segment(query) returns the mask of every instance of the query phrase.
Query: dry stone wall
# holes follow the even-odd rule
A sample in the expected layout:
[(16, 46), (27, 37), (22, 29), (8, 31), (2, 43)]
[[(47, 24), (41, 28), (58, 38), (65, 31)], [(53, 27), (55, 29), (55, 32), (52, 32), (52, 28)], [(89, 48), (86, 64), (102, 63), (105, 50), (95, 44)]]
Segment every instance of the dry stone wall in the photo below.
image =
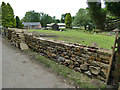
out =
[[(12, 29), (8, 30), (8, 39), (10, 39), (13, 44), (14, 41), (14, 45), (19, 46), (20, 48), (20, 43), (22, 42), (26, 43), (24, 44), (29, 46), (28, 47), (36, 51), (36, 52), (43, 53), (46, 57), (50, 58), (50, 59), (55, 61), (79, 72), (88, 75), (90, 77), (95, 77), (104, 81), (106, 77), (109, 65), (109, 62), (111, 55), (110, 53), (102, 51), (101, 49), (94, 47), (87, 46), (75, 43), (70, 43), (62, 41), (46, 39), (44, 38), (34, 36), (32, 33), (27, 33), (23, 30), (18, 34), (17, 30), (10, 30)], [(19, 45), (16, 45), (17, 44)]]

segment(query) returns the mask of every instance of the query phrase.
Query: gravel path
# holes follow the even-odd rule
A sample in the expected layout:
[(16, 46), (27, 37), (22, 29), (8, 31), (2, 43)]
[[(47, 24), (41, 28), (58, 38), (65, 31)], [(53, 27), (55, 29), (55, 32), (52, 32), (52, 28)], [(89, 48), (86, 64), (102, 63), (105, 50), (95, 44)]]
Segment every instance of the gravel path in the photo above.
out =
[[(68, 84), (64, 82), (63, 82), (61, 77), (57, 76), (53, 73), (49, 71), (49, 69), (43, 67), (45, 66), (40, 65), (36, 63), (35, 63), (31, 60), (25, 55), (17, 48), (11, 45), (7, 41), (3, 40), (2, 45), (2, 61), (3, 59), (2, 64), (2, 87), (5, 88), (70, 88), (74, 86)], [(1, 44), (1, 39), (0, 42)]]

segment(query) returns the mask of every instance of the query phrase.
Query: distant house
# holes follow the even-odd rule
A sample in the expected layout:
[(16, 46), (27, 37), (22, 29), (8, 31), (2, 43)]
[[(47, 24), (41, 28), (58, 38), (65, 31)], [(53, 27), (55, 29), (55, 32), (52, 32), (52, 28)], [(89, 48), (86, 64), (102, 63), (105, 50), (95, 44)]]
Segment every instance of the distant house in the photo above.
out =
[(63, 30), (65, 27), (65, 23), (56, 23), (58, 24), (54, 23), (50, 23), (52, 24), (47, 24), (47, 27), (45, 28), (50, 29), (54, 29), (58, 30), (62, 28)]
[(27, 29), (41, 29), (42, 27), (40, 22), (23, 22), (22, 24), (25, 26), (22, 28)]
[(45, 28), (50, 29), (59, 30), (59, 26), (55, 23), (50, 23), (52, 24), (47, 24), (47, 27)]
[(56, 24), (60, 27), (58, 28), (60, 29), (63, 28), (61, 29), (65, 28), (65, 23), (60, 23)]

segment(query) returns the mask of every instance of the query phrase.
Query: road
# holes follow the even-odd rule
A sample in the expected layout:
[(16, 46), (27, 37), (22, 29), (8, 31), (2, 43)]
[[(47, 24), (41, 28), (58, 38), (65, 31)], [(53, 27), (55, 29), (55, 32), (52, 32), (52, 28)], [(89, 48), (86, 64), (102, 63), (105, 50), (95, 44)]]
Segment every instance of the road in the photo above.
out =
[[(26, 55), (17, 48), (11, 45), (7, 41), (3, 40), (2, 45), (2, 80), (3, 78), (2, 83), (2, 87), (5, 88), (72, 88), (73, 86), (68, 84), (68, 83), (63, 82), (61, 77), (55, 75), (57, 74), (50, 72), (50, 70), (49, 69), (44, 67), (44, 66), (34, 62), (34, 60), (30, 60)], [(1, 44), (1, 39), (0, 42)]]

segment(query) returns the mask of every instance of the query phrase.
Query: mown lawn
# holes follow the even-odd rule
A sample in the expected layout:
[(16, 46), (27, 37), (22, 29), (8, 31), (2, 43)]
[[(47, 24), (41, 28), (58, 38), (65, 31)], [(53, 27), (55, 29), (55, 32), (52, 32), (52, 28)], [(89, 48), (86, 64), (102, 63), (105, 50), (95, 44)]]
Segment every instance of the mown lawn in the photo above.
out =
[(48, 37), (46, 38), (51, 38), (52, 39), (66, 41), (75, 43), (79, 43), (85, 45), (91, 45), (93, 43), (97, 43), (98, 45), (98, 47), (102, 48), (111, 49), (112, 45), (113, 47), (115, 37), (111, 36), (109, 36), (97, 34), (86, 33), (79, 30), (74, 30), (60, 31), (45, 30), (28, 30), (31, 32), (36, 31), (42, 34), (54, 35), (53, 36), (55, 37)]

